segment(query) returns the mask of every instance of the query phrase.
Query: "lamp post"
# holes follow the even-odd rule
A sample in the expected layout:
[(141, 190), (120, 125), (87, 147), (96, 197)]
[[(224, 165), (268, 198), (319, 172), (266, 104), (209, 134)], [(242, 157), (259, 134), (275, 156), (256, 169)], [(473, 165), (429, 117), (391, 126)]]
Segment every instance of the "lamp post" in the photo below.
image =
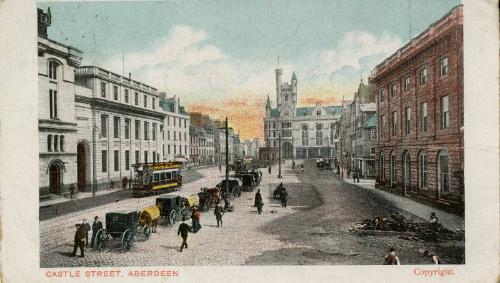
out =
[(278, 154), (279, 158), (279, 167), (278, 176), (276, 177), (281, 178), (282, 178), (281, 171), (281, 160), (282, 156), (281, 149), (281, 130), (279, 133), (279, 156)]

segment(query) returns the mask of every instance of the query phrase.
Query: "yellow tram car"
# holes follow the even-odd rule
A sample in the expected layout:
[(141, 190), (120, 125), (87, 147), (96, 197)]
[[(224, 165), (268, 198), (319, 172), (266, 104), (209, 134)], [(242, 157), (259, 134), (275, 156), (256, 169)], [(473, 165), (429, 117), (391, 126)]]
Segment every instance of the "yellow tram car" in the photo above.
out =
[(136, 197), (163, 193), (175, 190), (182, 185), (182, 176), (181, 174), (182, 162), (173, 161), (173, 162), (143, 163), (133, 165), (135, 173), (135, 177), (132, 186), (133, 195)]

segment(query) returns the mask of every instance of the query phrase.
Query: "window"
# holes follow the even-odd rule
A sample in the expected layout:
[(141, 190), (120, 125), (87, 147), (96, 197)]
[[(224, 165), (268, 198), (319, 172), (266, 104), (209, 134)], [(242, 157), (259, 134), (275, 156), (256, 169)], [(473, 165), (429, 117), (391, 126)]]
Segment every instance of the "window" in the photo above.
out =
[(421, 152), (419, 156), (419, 162), (418, 166), (419, 174), (419, 189), (423, 189), (427, 188), (428, 180), (428, 163), (427, 156), (425, 152)]
[(170, 140), (170, 130), (167, 130), (167, 140)]
[(113, 124), (114, 132), (113, 130), (114, 134), (113, 137), (115, 138), (119, 138), (119, 133), (120, 121), (120, 117), (114, 117), (114, 126)]
[(144, 121), (144, 140), (149, 140), (149, 122)]
[(406, 107), (405, 110), (405, 133), (406, 135), (410, 134), (411, 128), (411, 109), (410, 107)]
[(370, 147), (370, 154), (373, 155), (375, 154), (375, 147)]
[(130, 119), (125, 119), (125, 126), (124, 130), (125, 134), (124, 137), (125, 139), (129, 139), (130, 137)]
[(64, 152), (64, 137), (62, 134), (60, 137), (60, 151), (63, 152)]
[(396, 82), (392, 82), (394, 83), (391, 83), (390, 90), (391, 97), (393, 97), (397, 95), (397, 86)]
[(152, 126), (152, 140), (155, 141), (156, 141), (156, 131), (157, 127), (156, 123), (153, 123)]
[(173, 140), (176, 141), (177, 132), (175, 131), (172, 132), (174, 133)]
[(118, 100), (118, 88), (117, 86), (113, 86), (113, 97), (115, 101)]
[(370, 139), (372, 140), (376, 140), (376, 129), (371, 129), (370, 132)]
[(144, 163), (148, 163), (148, 151), (144, 151)]
[(184, 122), (184, 128), (188, 127), (187, 126), (187, 119), (185, 119)]
[(385, 115), (381, 115), (380, 117), (379, 134), (380, 137), (384, 137), (384, 132), (385, 128), (384, 130), (385, 124)]
[(188, 150), (187, 145), (183, 146), (185, 147), (185, 152), (187, 155)]
[(47, 138), (47, 150), (48, 152), (52, 152), (52, 135), (48, 135)]
[(50, 79), (57, 80), (57, 72), (59, 64), (60, 63), (58, 63), (54, 61), (49, 61), (49, 73), (48, 75)]
[(56, 118), (58, 117), (58, 113), (57, 92), (58, 91), (50, 89), (52, 90), (49, 90), (49, 98), (50, 114), (50, 118)]
[(427, 132), (428, 122), (428, 115), (427, 104), (426, 102), (422, 102), (420, 106), (420, 112), (421, 124), (420, 128), (421, 132)]
[(184, 141), (187, 141), (187, 136), (185, 131), (184, 134)]
[(288, 95), (285, 95), (285, 101), (288, 101)]
[(143, 97), (143, 102), (144, 106), (143, 104), (144, 108), (147, 108), (147, 97), (145, 94)]
[(425, 84), (428, 80), (428, 72), (427, 67), (424, 67), (420, 69), (420, 85), (421, 85)]
[(379, 92), (379, 101), (382, 102), (386, 99), (385, 98), (384, 89), (380, 89)]
[(322, 130), (317, 130), (316, 133), (316, 145), (323, 145), (323, 134)]
[(129, 103), (129, 91), (130, 90), (126, 89), (124, 91), (124, 101), (125, 103)]
[(397, 134), (397, 114), (395, 111), (391, 113), (391, 135), (394, 136)]
[(152, 156), (152, 161), (155, 162), (157, 161), (157, 158), (156, 151), (153, 151)]
[(156, 104), (155, 106), (156, 101), (155, 98), (152, 98), (152, 109), (156, 109)]
[(140, 162), (140, 153), (137, 149), (135, 152), (135, 164), (139, 164)]
[(107, 172), (107, 152), (106, 150), (102, 150), (101, 155), (101, 161), (102, 173)]
[(406, 76), (405, 78), (404, 76), (404, 91), (408, 91), (410, 89), (411, 85), (411, 81), (410, 76)]
[(134, 105), (138, 106), (139, 102), (139, 95), (136, 91), (134, 94)]
[(396, 156), (394, 152), (392, 152), (390, 156), (390, 185), (392, 186), (396, 184), (396, 178), (397, 174), (396, 169)]
[(101, 115), (101, 138), (106, 138), (107, 136), (107, 127), (108, 121), (107, 123), (108, 116), (106, 115)]
[(135, 120), (135, 139), (138, 140), (140, 139), (140, 122), (139, 120)]
[(380, 154), (379, 163), (379, 179), (381, 180), (385, 180), (385, 167), (384, 156), (381, 152)]
[(170, 126), (170, 116), (167, 116), (167, 125)]
[(105, 98), (106, 96), (106, 84), (105, 82), (101, 82), (100, 87), (101, 85), (101, 97)]
[(58, 135), (54, 135), (54, 151), (57, 152), (59, 151), (59, 137)]
[(114, 171), (119, 171), (119, 152), (120, 151), (116, 150), (114, 152)]
[(176, 124), (176, 119), (178, 118), (174, 117), (173, 118), (173, 125), (175, 128)]
[(130, 159), (129, 152), (127, 149), (125, 152), (125, 170), (127, 170), (127, 172), (130, 168)]
[(167, 147), (168, 151), (169, 156), (171, 153), (171, 148), (169, 144)]
[(448, 155), (446, 150), (441, 150), (438, 156), (438, 177), (439, 181), (438, 188), (439, 193), (447, 192), (450, 190), (449, 169), (449, 162)]
[(440, 76), (444, 76), (444, 75), (448, 74), (449, 71), (448, 66), (448, 59), (449, 58), (445, 57), (441, 59), (440, 59), (439, 63), (440, 67)]
[(442, 97), (441, 98), (441, 128), (444, 129), (448, 129), (449, 127), (449, 96), (444, 96)]
[[(174, 151), (174, 155), (178, 154), (177, 153), (177, 148), (174, 144), (173, 147)], [(204, 152), (204, 151), (203, 150), (203, 152)]]

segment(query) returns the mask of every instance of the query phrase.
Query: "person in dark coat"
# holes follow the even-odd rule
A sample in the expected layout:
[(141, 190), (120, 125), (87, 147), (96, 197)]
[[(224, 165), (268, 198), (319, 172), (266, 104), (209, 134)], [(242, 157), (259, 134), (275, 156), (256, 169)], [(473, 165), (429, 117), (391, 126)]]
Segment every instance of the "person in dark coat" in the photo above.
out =
[(287, 206), (288, 194), (286, 188), (283, 187), (281, 193), (280, 200), (281, 198), (281, 203), (282, 207), (286, 207)]
[(87, 249), (88, 245), (88, 236), (90, 229), (91, 231), (91, 227), (90, 224), (86, 221), (88, 220), (84, 219), (83, 220), (81, 225), (85, 233), (85, 246)]
[(389, 252), (389, 254), (387, 254), (384, 260), (384, 265), (400, 265), (400, 261), (398, 256), (397, 256), (394, 248), (391, 248)]
[(74, 238), (74, 247), (73, 251), (71, 255), (73, 257), (75, 256), (78, 248), (80, 249), (81, 257), (84, 257), (85, 234), (85, 233), (84, 229), (81, 224), (76, 224), (75, 226), (77, 230), (76, 230)]
[(268, 169), (268, 173), (271, 174), (272, 170), (271, 171), (271, 166), (269, 166)]
[(100, 221), (98, 216), (95, 216), (94, 219), (94, 221), (92, 225), (92, 231), (91, 244), (91, 248), (94, 248), (94, 244), (96, 235), (99, 230), (103, 228), (103, 225), (101, 221)]
[(260, 191), (260, 189), (259, 189), (256, 194), (255, 197), (255, 205), (256, 205), (258, 210), (258, 214), (261, 214), (263, 205), (263, 201)]
[(193, 211), (191, 216), (192, 220), (192, 232), (195, 233), (201, 228), (200, 219), (201, 221), (201, 215), (198, 209), (196, 208), (197, 207), (193, 208)]
[(181, 223), (178, 229), (178, 237), (179, 235), (182, 237), (183, 241), (180, 248), (180, 252), (182, 252), (183, 248), (188, 248), (187, 241), (189, 231), (190, 232), (192, 232), (191, 228), (184, 220), (183, 223)]
[(222, 218), (223, 214), (222, 211), (222, 207), (219, 205), (217, 205), (214, 210), (214, 214), (216, 218), (217, 222), (217, 227), (222, 226)]

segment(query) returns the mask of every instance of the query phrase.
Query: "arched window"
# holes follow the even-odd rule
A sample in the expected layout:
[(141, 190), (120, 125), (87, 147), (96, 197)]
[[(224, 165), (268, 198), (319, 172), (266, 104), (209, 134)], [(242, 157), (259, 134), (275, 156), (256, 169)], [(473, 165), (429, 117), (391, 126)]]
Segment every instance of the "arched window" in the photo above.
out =
[(63, 152), (64, 152), (64, 137), (62, 134), (60, 137), (60, 151)]
[(396, 156), (394, 151), (392, 151), (390, 155), (390, 182), (391, 186), (395, 185), (396, 183), (397, 178), (396, 163)]
[(316, 129), (318, 130), (322, 130), (323, 126), (321, 123), (317, 123), (316, 125)]
[(47, 138), (47, 150), (48, 152), (52, 152), (52, 135), (48, 135)]
[(418, 176), (419, 188), (421, 189), (425, 189), (427, 188), (428, 180), (428, 164), (427, 155), (425, 151), (421, 151), (418, 158)]
[(54, 151), (57, 152), (59, 151), (59, 145), (58, 147), (59, 141), (59, 137), (58, 135), (54, 135)]
[(449, 173), (450, 175), (449, 161), (448, 154), (447, 150), (441, 150), (438, 155), (438, 190), (439, 194), (443, 193), (444, 192), (449, 192), (450, 188), (450, 178)]
[(384, 157), (383, 153), (380, 153), (379, 164), (379, 179), (381, 180), (385, 180), (385, 170)]
[(49, 70), (48, 75), (50, 79), (57, 80), (58, 72), (58, 68), (60, 64), (56, 61), (52, 60), (50, 60), (48, 64)]
[(285, 95), (285, 101), (288, 101), (288, 95)]

